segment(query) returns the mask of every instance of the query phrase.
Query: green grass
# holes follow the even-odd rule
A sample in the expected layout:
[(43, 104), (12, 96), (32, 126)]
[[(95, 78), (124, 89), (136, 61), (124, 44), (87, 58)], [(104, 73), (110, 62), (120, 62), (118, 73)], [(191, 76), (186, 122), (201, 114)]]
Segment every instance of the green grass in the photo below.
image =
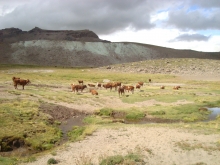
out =
[(144, 162), (142, 156), (139, 154), (134, 153), (130, 153), (124, 156), (120, 155), (118, 155), (110, 156), (100, 161), (102, 162), (98, 163), (101, 165), (109, 165), (124, 164), (143, 164)]
[(101, 109), (100, 109), (98, 114), (101, 116), (111, 116), (111, 115), (114, 110), (115, 109), (109, 108), (103, 108)]
[(68, 132), (68, 136), (70, 141), (74, 142), (77, 141), (82, 140), (87, 136), (91, 135), (97, 128), (96, 126), (92, 125), (88, 126), (83, 126), (81, 127), (77, 126), (73, 126), (72, 130)]
[(98, 125), (103, 124), (101, 125), (112, 123), (112, 120), (109, 118), (104, 118), (100, 116), (92, 115), (90, 116), (88, 116), (84, 118), (84, 123), (89, 124), (98, 124), (96, 125), (100, 124)]
[[(56, 141), (58, 141), (61, 137), (61, 133), (59, 129), (52, 125), (48, 125), (48, 120), (46, 116), (38, 110), (39, 105), (37, 102), (31, 101), (20, 100), (14, 101), (9, 100), (1, 101), (0, 108), (0, 141), (6, 138), (13, 142), (13, 139), (19, 139), (24, 141), (26, 145), (29, 145), (34, 150), (44, 150), (52, 148)], [(5, 149), (3, 146), (2, 150), (7, 150), (8, 145), (5, 145)]]
[(2, 157), (0, 155), (0, 165), (16, 165), (17, 163), (17, 159), (16, 158), (12, 158)]
[(217, 143), (211, 146), (206, 146), (201, 143), (190, 144), (189, 142), (181, 141), (182, 142), (177, 142), (176, 145), (177, 146), (184, 150), (189, 150), (202, 149), (206, 151), (220, 151), (220, 145), (218, 144)]
[(150, 107), (147, 109), (149, 114), (161, 118), (176, 120), (178, 120), (186, 122), (193, 122), (198, 121), (205, 120), (208, 115), (211, 112), (209, 111), (199, 111), (199, 108), (204, 107), (205, 107), (205, 104), (185, 104), (186, 105), (170, 106), (154, 106)]
[(136, 108), (132, 108), (128, 110), (126, 115), (125, 118), (125, 119), (130, 120), (140, 120), (145, 117), (145, 112), (140, 110)]
[(53, 158), (49, 158), (51, 159), (48, 159), (47, 164), (58, 164), (58, 161)]
[[(0, 65), (0, 70), (4, 70), (5, 71), (2, 78), (5, 79), (12, 80), (10, 79), (14, 76), (30, 79), (32, 83), (49, 83), (54, 85), (58, 85), (61, 83), (63, 84), (78, 83), (78, 80), (83, 80), (86, 82), (102, 82), (104, 78), (105, 79), (108, 79), (112, 81), (120, 81), (126, 84), (127, 83), (137, 83), (137, 80), (140, 81), (148, 82), (149, 77), (152, 77), (152, 79), (162, 80), (167, 79), (175, 79), (175, 77), (168, 75), (161, 75), (157, 74), (153, 75), (147, 74), (141, 74), (131, 73), (127, 74), (121, 73), (114, 73), (105, 71), (101, 71), (97, 69), (83, 68), (68, 68), (50, 67), (46, 67), (14, 65)], [(52, 71), (50, 72), (46, 72), (47, 70)]]

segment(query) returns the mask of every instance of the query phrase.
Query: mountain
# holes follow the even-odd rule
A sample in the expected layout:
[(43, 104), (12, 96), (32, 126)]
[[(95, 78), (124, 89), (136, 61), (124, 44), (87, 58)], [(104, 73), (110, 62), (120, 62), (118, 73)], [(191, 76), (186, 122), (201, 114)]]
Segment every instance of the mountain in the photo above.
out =
[(55, 66), (80, 67), (96, 67), (122, 63), (134, 62), (152, 59), (171, 58), (189, 58), (212, 59), (220, 59), (220, 52), (201, 52), (189, 50), (179, 50), (168, 48), (145, 44), (125, 42), (112, 42), (100, 39), (95, 33), (89, 30), (79, 30), (75, 31), (71, 30), (44, 30), (37, 27), (29, 31), (23, 31), (17, 28), (0, 29), (0, 64), (21, 64), (32, 65)]

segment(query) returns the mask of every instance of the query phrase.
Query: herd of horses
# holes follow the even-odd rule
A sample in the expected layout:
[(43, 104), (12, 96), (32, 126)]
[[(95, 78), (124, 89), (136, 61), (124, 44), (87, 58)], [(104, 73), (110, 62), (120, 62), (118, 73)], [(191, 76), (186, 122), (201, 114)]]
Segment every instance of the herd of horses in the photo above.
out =
[[(127, 85), (122, 85), (122, 83), (120, 82), (110, 82), (102, 84), (100, 83), (94, 84), (88, 83), (90, 84), (85, 85), (83, 84), (83, 80), (78, 80), (78, 84), (71, 84), (71, 88), (72, 92), (76, 92), (81, 91), (82, 93), (84, 89), (88, 87), (86, 86), (88, 85), (90, 89), (88, 90), (90, 91), (92, 95), (98, 95), (97, 89), (103, 88), (112, 90), (113, 88), (116, 91), (118, 91), (119, 96), (125, 95), (125, 91), (133, 93), (132, 94), (134, 93), (134, 89), (140, 89), (144, 84), (144, 82), (139, 82), (135, 85), (137, 86)], [(149, 82), (151, 82), (151, 79), (149, 79)]]
[[(119, 97), (126, 94), (125, 93), (127, 90), (128, 94), (130, 91), (133, 95), (135, 88), (140, 89), (144, 84), (145, 83), (141, 81), (137, 82), (136, 86), (130, 85), (122, 85), (122, 83), (120, 82), (110, 82), (102, 84), (100, 83), (94, 84), (88, 83), (90, 84), (85, 85), (83, 81), (84, 80), (78, 80), (78, 84), (71, 84), (71, 91), (75, 93), (76, 92), (83, 92), (84, 89), (87, 88), (87, 85), (89, 86), (89, 91), (90, 91), (92, 95), (98, 95), (98, 93), (97, 89), (103, 88), (113, 90), (111, 89), (115, 89), (115, 91), (118, 91)], [(21, 85), (23, 88), (24, 91), (24, 86), (30, 83), (30, 80), (28, 79), (22, 79), (18, 77), (12, 77), (13, 82), (15, 90), (16, 88), (17, 90), (17, 85)], [(179, 86), (174, 86), (173, 89), (175, 90), (177, 90), (182, 87)], [(165, 86), (161, 86), (160, 89), (165, 89)], [(149, 79), (149, 83), (151, 83), (151, 79)]]

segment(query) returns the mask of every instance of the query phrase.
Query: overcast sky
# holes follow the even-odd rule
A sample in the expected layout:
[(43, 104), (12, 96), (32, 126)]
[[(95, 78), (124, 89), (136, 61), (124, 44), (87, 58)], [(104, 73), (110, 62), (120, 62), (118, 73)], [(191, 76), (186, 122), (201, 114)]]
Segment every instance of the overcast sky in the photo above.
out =
[(0, 29), (15, 27), (27, 32), (35, 27), (51, 30), (77, 30), (88, 29), (95, 32), (100, 38), (114, 42), (121, 42), (126, 41), (143, 43), (178, 49), (190, 49), (199, 51), (214, 52), (220, 51), (220, 0), (0, 0)]

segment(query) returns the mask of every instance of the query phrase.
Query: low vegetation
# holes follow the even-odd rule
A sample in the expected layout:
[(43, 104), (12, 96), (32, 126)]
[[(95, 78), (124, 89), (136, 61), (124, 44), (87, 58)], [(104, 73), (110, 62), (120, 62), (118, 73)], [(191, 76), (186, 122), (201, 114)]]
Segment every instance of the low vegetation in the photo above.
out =
[(129, 154), (124, 156), (120, 155), (118, 155), (110, 156), (102, 160), (101, 159), (100, 165), (114, 165), (118, 164), (119, 165), (128, 164), (130, 165), (135, 164), (133, 165), (138, 164), (143, 164), (145, 163), (141, 155), (140, 154), (130, 153)]
[[(205, 128), (207, 130), (220, 132), (220, 117), (210, 122), (201, 122), (207, 119), (210, 113), (207, 109), (209, 107), (220, 107), (220, 86), (219, 82), (211, 81), (192, 81), (180, 80), (174, 76), (161, 74), (127, 73), (103, 71), (99, 69), (85, 68), (70, 68), (48, 67), (29, 66), (13, 65), (0, 65), (0, 88), (2, 95), (0, 99), (0, 156), (0, 164), (15, 164), (22, 155), (28, 156), (33, 153), (51, 149), (63, 139), (63, 134), (59, 123), (64, 122), (64, 119), (56, 120), (50, 115), (40, 110), (40, 105), (45, 102), (49, 103), (67, 105), (75, 104), (80, 105), (86, 104), (93, 105), (97, 107), (93, 114), (88, 115), (83, 119), (84, 126), (74, 126), (68, 131), (67, 135), (69, 141), (77, 141), (91, 135), (97, 128), (112, 125), (116, 122), (134, 121), (145, 120), (149, 118), (164, 119), (174, 121), (180, 121), (187, 124), (187, 127), (195, 129)], [(124, 96), (119, 96), (117, 91), (112, 90), (98, 89), (100, 95), (94, 96), (87, 91), (75, 93), (71, 91), (70, 84), (77, 84), (79, 79), (83, 79), (86, 84), (91, 83), (95, 84), (104, 80), (119, 81), (127, 85), (134, 85), (139, 81), (144, 81), (145, 83), (141, 89), (135, 89), (134, 94), (126, 92)], [(131, 164), (135, 162), (142, 162), (140, 155), (130, 154), (126, 156), (118, 155), (106, 158), (102, 160), (101, 164)], [(31, 80), (31, 84), (27, 85), (23, 91), (20, 85), (16, 91), (12, 83), (13, 76)], [(120, 100), (122, 105), (117, 107), (105, 106), (107, 97), (110, 100)], [(25, 153), (21, 154), (8, 154), (20, 147), (23, 147), (27, 149)], [(178, 83), (183, 84), (179, 90), (173, 90), (173, 83)], [(156, 83), (172, 84), (167, 86), (162, 90)], [(191, 148), (186, 143), (176, 144), (181, 147)], [(154, 84), (148, 82), (149, 77), (153, 80)], [(151, 101), (155, 103), (149, 105), (145, 104)], [(183, 126), (176, 123), (175, 126)], [(53, 164), (51, 159), (49, 164)]]
[(51, 164), (58, 164), (58, 161), (53, 158), (50, 158), (47, 162), (48, 165)]

